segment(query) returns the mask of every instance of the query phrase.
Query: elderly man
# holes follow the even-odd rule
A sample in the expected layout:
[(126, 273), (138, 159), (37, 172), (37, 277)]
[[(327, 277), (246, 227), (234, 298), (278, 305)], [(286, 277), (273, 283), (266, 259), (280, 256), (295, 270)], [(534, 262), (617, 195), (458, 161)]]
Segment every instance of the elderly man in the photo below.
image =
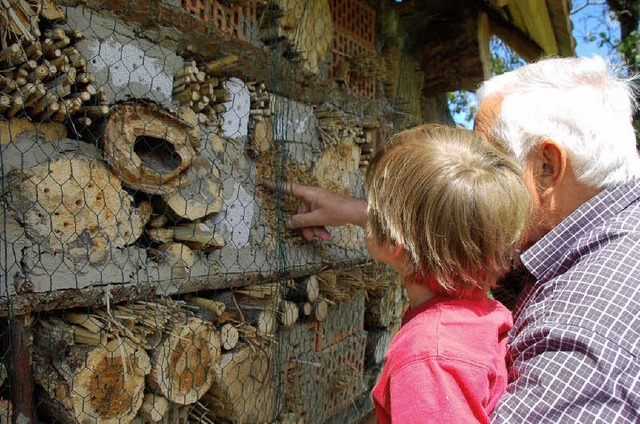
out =
[[(478, 92), (480, 105), (475, 128), (519, 162), (537, 207), (519, 258), (527, 276), (515, 309), (507, 359), (511, 380), (492, 417), (494, 422), (640, 422), (640, 164), (631, 117), (635, 105), (631, 81), (614, 76), (600, 57), (588, 58), (546, 59), (493, 78), (483, 84)], [(331, 238), (326, 226), (352, 223), (365, 227), (366, 203), (361, 200), (340, 196), (322, 189), (291, 184), (284, 189), (303, 200), (300, 210), (286, 222), (292, 228), (300, 228), (305, 238)]]

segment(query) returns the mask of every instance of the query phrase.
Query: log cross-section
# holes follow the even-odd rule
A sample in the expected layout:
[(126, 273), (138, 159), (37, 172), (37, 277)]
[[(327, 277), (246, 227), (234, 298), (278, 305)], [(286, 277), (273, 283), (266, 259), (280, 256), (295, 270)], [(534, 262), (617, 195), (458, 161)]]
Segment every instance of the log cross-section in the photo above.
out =
[(151, 104), (122, 104), (115, 107), (106, 122), (102, 144), (105, 158), (116, 175), (130, 188), (152, 194), (167, 194), (173, 192), (180, 184), (180, 176), (191, 164), (200, 141), (195, 138), (187, 124), (163, 109)]
[(217, 331), (212, 324), (197, 318), (190, 318), (185, 322), (177, 324), (166, 336), (153, 354), (151, 371), (147, 378), (147, 383), (151, 389), (174, 403), (186, 405), (196, 402), (211, 386), (214, 376), (214, 365), (219, 360), (221, 353), (221, 341)]

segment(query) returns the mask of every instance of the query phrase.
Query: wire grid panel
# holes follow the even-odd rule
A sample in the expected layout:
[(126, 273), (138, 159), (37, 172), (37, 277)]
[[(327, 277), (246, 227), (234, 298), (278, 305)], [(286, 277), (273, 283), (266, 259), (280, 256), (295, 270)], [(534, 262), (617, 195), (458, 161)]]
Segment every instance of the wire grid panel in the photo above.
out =
[[(361, 119), (338, 109), (306, 102), (288, 93), (296, 82), (284, 77), (298, 62), (283, 65), (296, 45), (295, 37), (269, 45), (258, 40), (259, 23), (274, 15), (272, 2), (248, 1), (241, 4), (203, 0), (171, 1), (48, 2), (42, 9), (27, 2), (8, 0), (10, 13), (0, 15), (2, 26), (0, 60), (1, 269), (2, 363), (0, 370), (0, 414), (8, 420), (22, 414), (46, 422), (274, 422), (296, 418), (320, 422), (348, 407), (346, 400), (367, 396), (362, 381), (364, 350), (364, 296), (352, 308), (350, 301), (328, 302), (315, 276), (327, 263), (349, 268), (368, 261), (361, 228), (335, 228), (332, 242), (310, 243), (283, 224), (300, 202), (282, 192), (287, 181), (323, 186), (347, 194), (362, 194), (362, 164), (371, 151)], [(318, 373), (313, 385), (325, 394), (340, 384), (349, 396), (326, 395), (313, 413), (287, 408), (285, 391), (293, 359), (307, 360), (340, 370), (349, 368), (350, 381), (336, 381)], [(314, 68), (321, 79), (330, 65), (330, 55), (317, 53)], [(273, 181), (276, 190), (265, 189), (264, 181)], [(275, 343), (287, 333), (289, 343)]]

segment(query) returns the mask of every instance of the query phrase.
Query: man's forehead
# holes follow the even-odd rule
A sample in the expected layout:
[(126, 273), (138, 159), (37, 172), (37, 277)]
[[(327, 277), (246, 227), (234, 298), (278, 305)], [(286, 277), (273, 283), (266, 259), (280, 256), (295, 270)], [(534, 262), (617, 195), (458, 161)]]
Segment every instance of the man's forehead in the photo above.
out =
[(501, 108), (503, 97), (498, 95), (491, 95), (482, 100), (482, 101), (479, 105), (474, 122), (474, 130), (480, 132), (486, 139), (490, 140), (491, 127), (497, 118)]

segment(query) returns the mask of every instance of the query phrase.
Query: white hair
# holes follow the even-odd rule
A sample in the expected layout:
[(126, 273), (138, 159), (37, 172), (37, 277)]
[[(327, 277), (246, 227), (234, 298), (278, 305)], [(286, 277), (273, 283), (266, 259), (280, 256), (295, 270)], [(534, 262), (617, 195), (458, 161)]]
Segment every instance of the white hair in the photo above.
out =
[(527, 155), (543, 139), (551, 139), (565, 149), (577, 179), (588, 186), (599, 188), (624, 183), (640, 177), (640, 159), (637, 151), (632, 116), (636, 106), (634, 84), (636, 77), (623, 78), (610, 73), (610, 65), (597, 55), (591, 58), (553, 58), (526, 65), (508, 73), (494, 77), (484, 83), (477, 92), (478, 101), (496, 95), (502, 98), (501, 109), (490, 131), (490, 136), (498, 142), (524, 166)]

